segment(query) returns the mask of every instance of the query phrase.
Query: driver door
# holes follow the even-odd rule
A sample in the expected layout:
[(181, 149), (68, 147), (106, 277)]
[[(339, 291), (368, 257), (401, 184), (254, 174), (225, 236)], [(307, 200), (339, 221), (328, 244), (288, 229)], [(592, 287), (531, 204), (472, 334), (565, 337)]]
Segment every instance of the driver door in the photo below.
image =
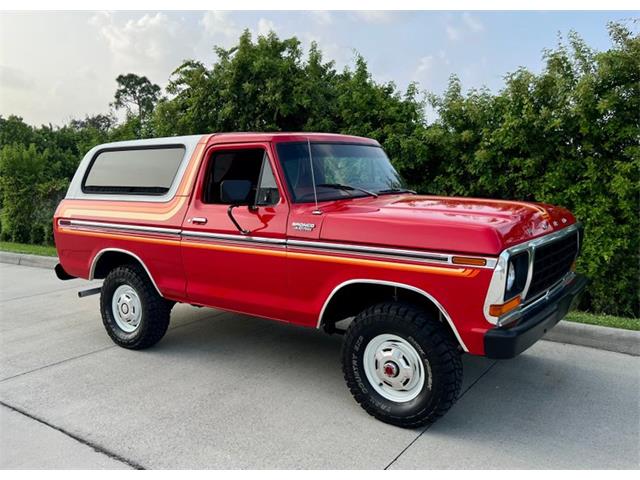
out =
[[(283, 308), (286, 291), (286, 256), (285, 237), (289, 208), (282, 192), (282, 187), (274, 174), (273, 155), (269, 142), (214, 146), (208, 151), (197, 180), (194, 195), (183, 225), (182, 255), (187, 279), (187, 295), (192, 303), (277, 319), (282, 319), (286, 316)], [(229, 217), (229, 205), (222, 202), (221, 185), (225, 180), (249, 180), (252, 185), (249, 202), (254, 206), (239, 206), (232, 209), (231, 214), (241, 228), (250, 233), (242, 234)]]

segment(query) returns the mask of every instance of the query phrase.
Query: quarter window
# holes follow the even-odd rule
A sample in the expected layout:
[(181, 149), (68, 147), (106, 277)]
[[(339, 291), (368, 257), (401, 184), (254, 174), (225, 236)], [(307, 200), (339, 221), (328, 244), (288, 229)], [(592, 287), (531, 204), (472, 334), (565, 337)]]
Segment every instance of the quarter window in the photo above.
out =
[(90, 165), (82, 186), (83, 193), (115, 194), (162, 195), (169, 191), (185, 154), (185, 148), (181, 146), (170, 147), (106, 150), (99, 152)]

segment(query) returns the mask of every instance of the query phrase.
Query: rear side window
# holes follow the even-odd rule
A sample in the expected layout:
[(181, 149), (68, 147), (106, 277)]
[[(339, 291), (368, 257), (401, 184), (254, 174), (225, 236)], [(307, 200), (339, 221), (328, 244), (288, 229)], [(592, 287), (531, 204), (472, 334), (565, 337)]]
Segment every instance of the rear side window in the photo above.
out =
[(128, 149), (108, 150), (100, 151), (90, 164), (82, 185), (82, 191), (86, 193), (115, 194), (162, 195), (168, 192), (175, 178), (185, 153), (185, 148), (181, 146), (167, 146), (163, 147)]

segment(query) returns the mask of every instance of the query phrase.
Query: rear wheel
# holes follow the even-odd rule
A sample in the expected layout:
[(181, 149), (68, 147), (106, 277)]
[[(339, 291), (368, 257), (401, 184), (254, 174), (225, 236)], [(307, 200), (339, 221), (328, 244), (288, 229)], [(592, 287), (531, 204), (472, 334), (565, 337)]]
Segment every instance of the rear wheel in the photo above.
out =
[(449, 410), (459, 396), (462, 380), (462, 365), (457, 346), (443, 325), (422, 310), (412, 306), (398, 303), (382, 303), (369, 308), (358, 315), (348, 328), (343, 348), (343, 370), (346, 382), (356, 401), (370, 414), (384, 422), (408, 428), (412, 428), (430, 424)]
[(124, 265), (111, 270), (105, 279), (102, 287), (100, 304), (103, 323), (111, 339), (121, 347), (132, 349), (144, 349), (157, 343), (165, 334), (169, 324), (171, 310), (173, 303), (164, 299), (160, 296), (146, 273), (141, 267), (134, 265)]

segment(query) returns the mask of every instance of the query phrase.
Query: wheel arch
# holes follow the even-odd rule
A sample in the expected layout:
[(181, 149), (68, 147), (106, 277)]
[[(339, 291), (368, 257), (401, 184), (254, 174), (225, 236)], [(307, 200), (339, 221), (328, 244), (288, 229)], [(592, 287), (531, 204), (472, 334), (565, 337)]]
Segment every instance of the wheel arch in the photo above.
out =
[(99, 251), (93, 258), (89, 273), (89, 280), (105, 278), (109, 271), (118, 266), (126, 264), (137, 264), (144, 269), (155, 289), (161, 297), (164, 297), (161, 292), (156, 283), (153, 276), (144, 262), (138, 255), (128, 250), (116, 248), (106, 248)]
[[(349, 313), (354, 313), (380, 301), (378, 297), (369, 294), (374, 293), (391, 294), (393, 298), (397, 298), (399, 291), (404, 297), (408, 297), (410, 302), (433, 309), (439, 316), (464, 351), (468, 353), (468, 349), (458, 332), (449, 314), (439, 301), (433, 295), (422, 289), (405, 283), (373, 279), (352, 279), (343, 282), (336, 286), (325, 300), (319, 314), (316, 329), (331, 327), (336, 322), (349, 317)], [(355, 306), (350, 306), (354, 297), (347, 294), (355, 293)]]

